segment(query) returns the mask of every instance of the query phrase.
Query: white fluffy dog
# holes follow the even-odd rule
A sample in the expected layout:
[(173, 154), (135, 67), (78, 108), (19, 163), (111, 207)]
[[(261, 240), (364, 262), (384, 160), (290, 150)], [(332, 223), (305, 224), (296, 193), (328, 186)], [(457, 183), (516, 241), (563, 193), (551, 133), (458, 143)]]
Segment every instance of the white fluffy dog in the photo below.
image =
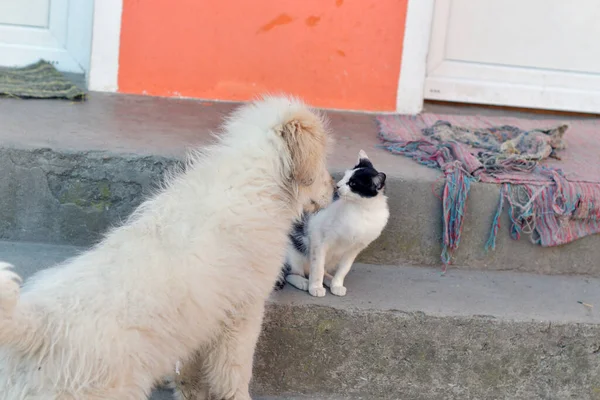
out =
[(265, 302), (280, 271), (289, 228), (303, 206), (312, 202), (323, 206), (331, 200), (333, 188), (331, 177), (326, 169), (327, 132), (321, 117), (298, 100), (284, 97), (265, 97), (234, 112), (226, 122), (215, 145), (193, 155), (185, 171), (173, 177), (162, 191), (142, 204), (124, 225), (110, 232), (102, 242), (89, 251), (63, 264), (40, 272), (19, 288), (19, 279), (7, 263), (0, 266), (0, 400), (39, 400), (146, 399), (155, 383), (163, 377), (172, 374), (176, 364), (198, 354), (204, 356), (202, 376), (207, 387), (206, 393), (218, 399), (248, 400), (254, 350), (260, 330)]

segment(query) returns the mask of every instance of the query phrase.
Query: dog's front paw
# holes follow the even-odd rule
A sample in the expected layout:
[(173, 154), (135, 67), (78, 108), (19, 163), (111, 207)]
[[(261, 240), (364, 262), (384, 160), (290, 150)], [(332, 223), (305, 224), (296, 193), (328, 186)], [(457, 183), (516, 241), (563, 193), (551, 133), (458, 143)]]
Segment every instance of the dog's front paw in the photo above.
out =
[(347, 291), (346, 287), (342, 286), (332, 286), (330, 289), (332, 294), (336, 295), (337, 296), (345, 296)]
[(322, 286), (318, 287), (318, 286), (314, 287), (309, 287), (309, 292), (312, 296), (317, 297), (324, 297), (326, 294), (326, 289)]

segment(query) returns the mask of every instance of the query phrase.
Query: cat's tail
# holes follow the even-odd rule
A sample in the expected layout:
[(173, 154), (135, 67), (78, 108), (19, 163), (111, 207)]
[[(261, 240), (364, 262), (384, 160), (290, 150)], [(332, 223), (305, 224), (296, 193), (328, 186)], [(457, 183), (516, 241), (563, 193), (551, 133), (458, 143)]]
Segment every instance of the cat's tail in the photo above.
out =
[(283, 289), (285, 287), (286, 283), (286, 276), (290, 274), (291, 270), (291, 266), (287, 260), (282, 266), (282, 267), (279, 274), (274, 286), (274, 291), (278, 291)]
[(4, 262), (0, 262), (0, 345), (7, 346), (15, 350), (22, 352), (28, 352), (38, 349), (42, 343), (38, 335), (39, 322), (33, 313), (28, 311), (27, 308), (19, 303), (20, 293), (20, 285), (22, 280), (18, 274), (13, 271), (13, 265)]

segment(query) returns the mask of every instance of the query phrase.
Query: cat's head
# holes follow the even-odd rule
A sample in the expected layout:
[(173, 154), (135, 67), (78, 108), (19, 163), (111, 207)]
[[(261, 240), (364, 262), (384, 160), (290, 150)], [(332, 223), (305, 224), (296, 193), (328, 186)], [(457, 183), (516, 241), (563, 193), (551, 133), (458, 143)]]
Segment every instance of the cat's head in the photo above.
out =
[(358, 161), (356, 165), (353, 169), (346, 171), (344, 176), (337, 184), (337, 191), (340, 198), (372, 198), (377, 196), (384, 191), (386, 177), (385, 173), (376, 170), (365, 152), (361, 150), (358, 157)]

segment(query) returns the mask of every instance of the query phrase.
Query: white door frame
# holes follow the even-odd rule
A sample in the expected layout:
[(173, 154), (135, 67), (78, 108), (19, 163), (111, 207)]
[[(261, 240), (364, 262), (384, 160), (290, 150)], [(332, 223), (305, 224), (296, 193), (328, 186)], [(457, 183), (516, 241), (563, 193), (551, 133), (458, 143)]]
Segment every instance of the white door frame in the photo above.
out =
[(116, 92), (118, 88), (118, 79), (120, 40), (122, 18), (123, 0), (96, 0), (94, 8), (93, 38), (92, 43), (91, 64), (88, 82), (88, 88), (93, 91), (112, 92)]
[[(0, 43), (0, 54), (3, 54), (2, 64), (7, 66), (28, 64), (36, 62), (40, 59), (47, 60), (56, 66), (60, 71), (78, 73), (85, 73), (89, 70), (92, 34), (90, 29), (93, 19), (93, 8), (94, 0), (52, 0), (50, 4), (48, 29), (41, 29), (37, 30), (18, 26), (0, 26), (0, 33), (6, 42)], [(32, 38), (33, 42), (41, 44), (37, 46), (31, 46)], [(68, 34), (73, 32), (77, 34)]]
[(422, 111), (424, 102), (424, 93), (428, 53), (433, 19), (435, 0), (408, 0), (408, 5), (406, 17), (401, 67), (397, 93), (396, 112), (402, 114), (417, 114)]

